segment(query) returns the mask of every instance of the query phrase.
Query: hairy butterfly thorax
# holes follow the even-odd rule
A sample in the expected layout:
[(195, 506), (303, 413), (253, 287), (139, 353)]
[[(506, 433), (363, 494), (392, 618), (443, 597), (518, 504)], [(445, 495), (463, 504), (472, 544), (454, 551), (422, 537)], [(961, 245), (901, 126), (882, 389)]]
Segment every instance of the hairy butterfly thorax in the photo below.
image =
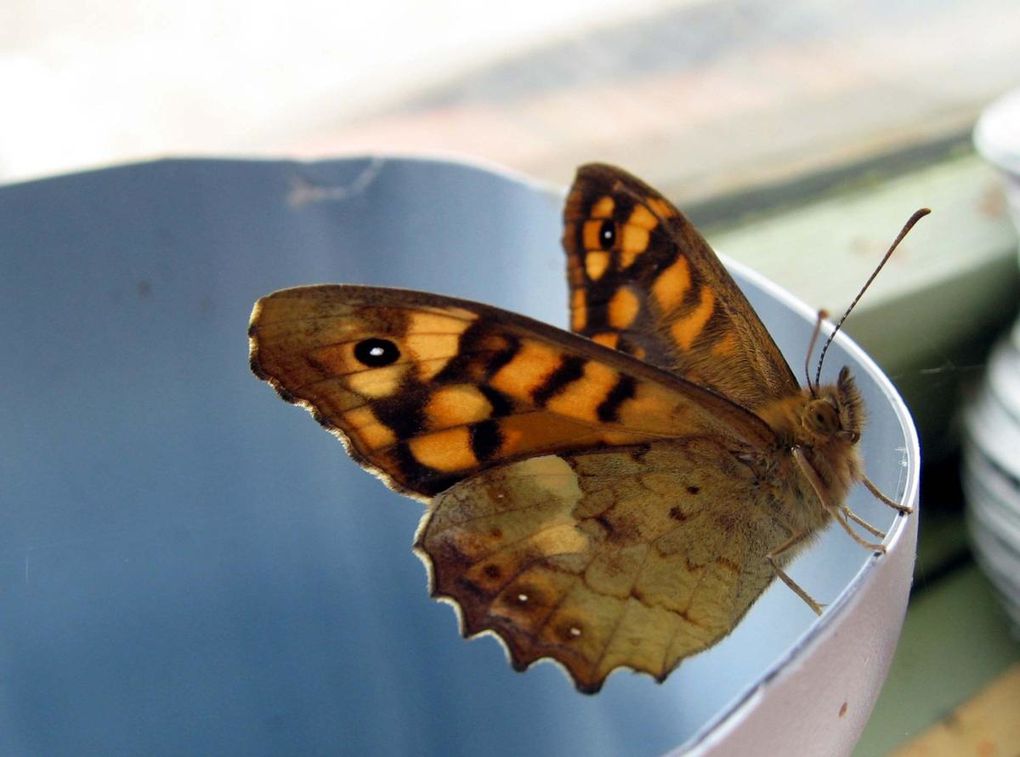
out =
[(907, 511), (868, 482), (856, 450), (865, 425), (863, 403), (847, 369), (833, 385), (818, 386), (824, 346), (815, 379), (803, 389), (750, 304), (704, 239), (683, 215), (655, 190), (616, 167), (595, 164), (580, 168), (565, 205), (564, 233), (572, 333), (487, 305), (422, 292), (359, 286), (314, 286), (279, 291), (256, 302), (249, 327), (251, 367), (287, 400), (304, 406), (345, 445), (354, 458), (395, 490), (428, 502), (414, 545), (428, 569), (432, 594), (455, 605), (465, 636), (489, 632), (501, 638), (517, 670), (545, 657), (563, 664), (581, 692), (597, 692), (614, 668), (631, 667), (662, 680), (683, 660), (724, 638), (777, 576), (818, 613), (822, 607), (783, 570), (795, 553), (832, 519), (869, 550), (884, 548), (854, 531), (858, 526), (880, 541), (883, 535), (846, 507), (847, 492), (858, 481), (889, 506)]

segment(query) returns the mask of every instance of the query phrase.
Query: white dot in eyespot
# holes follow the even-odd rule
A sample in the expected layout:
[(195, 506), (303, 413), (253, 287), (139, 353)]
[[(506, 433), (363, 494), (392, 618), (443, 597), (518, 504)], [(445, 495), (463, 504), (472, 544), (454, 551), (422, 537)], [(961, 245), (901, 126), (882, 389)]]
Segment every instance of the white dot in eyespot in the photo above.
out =
[(527, 594), (523, 593), (519, 593), (517, 596), (518, 603), (519, 602), (523, 604), (527, 602), (529, 598)]
[(378, 337), (372, 337), (359, 342), (354, 348), (354, 357), (361, 363), (372, 368), (384, 367), (397, 361), (400, 356), (399, 346), (391, 340)]

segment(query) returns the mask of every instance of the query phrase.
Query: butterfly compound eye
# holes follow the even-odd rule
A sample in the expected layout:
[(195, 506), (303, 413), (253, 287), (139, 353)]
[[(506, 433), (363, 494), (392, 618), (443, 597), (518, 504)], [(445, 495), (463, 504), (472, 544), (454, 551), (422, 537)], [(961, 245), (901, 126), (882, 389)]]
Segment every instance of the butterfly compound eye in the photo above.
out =
[(616, 238), (616, 224), (610, 220), (606, 220), (600, 225), (598, 236), (600, 244), (603, 250), (610, 250), (614, 246)]
[(380, 367), (392, 364), (400, 357), (400, 350), (393, 341), (379, 338), (371, 338), (359, 342), (354, 349), (354, 357), (363, 364), (370, 367)]
[(837, 410), (827, 400), (817, 400), (810, 403), (806, 409), (803, 421), (806, 426), (814, 432), (822, 434), (833, 434), (840, 430), (840, 422)]

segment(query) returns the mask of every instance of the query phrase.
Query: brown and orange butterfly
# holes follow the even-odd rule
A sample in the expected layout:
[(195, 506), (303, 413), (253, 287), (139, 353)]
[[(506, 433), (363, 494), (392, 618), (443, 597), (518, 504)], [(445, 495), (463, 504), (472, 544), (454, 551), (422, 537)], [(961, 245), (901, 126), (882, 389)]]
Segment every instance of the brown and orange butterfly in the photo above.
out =
[(344, 442), (352, 457), (394, 489), (428, 503), (414, 546), (428, 567), (432, 594), (457, 606), (465, 637), (492, 631), (506, 644), (513, 666), (521, 670), (543, 657), (563, 664), (581, 692), (597, 692), (613, 669), (626, 666), (663, 680), (683, 660), (727, 635), (776, 576), (783, 580), (817, 612), (821, 609), (782, 569), (800, 548), (834, 518), (865, 547), (882, 550), (854, 533), (850, 520), (882, 537), (844, 505), (850, 487), (865, 479), (857, 449), (865, 413), (849, 370), (842, 370), (835, 385), (802, 388), (749, 303), (703, 238), (683, 215), (652, 188), (617, 168), (598, 164), (581, 167), (566, 203), (564, 237), (570, 293), (571, 333), (486, 305), (420, 292), (358, 286), (312, 286), (279, 291), (255, 303), (249, 331), (252, 369), (290, 402), (301, 404)]

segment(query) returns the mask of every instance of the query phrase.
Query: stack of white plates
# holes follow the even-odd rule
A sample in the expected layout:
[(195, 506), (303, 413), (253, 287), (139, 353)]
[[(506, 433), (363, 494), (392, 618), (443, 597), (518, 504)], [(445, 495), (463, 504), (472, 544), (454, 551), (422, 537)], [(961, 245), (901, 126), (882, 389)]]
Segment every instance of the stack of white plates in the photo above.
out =
[(1016, 627), (1020, 631), (1020, 322), (997, 347), (990, 360), (983, 387), (968, 410), (966, 418), (967, 434), (964, 456), (963, 483), (968, 505), (968, 521), (977, 559), (1001, 594), (1006, 608)]
[[(964, 446), (963, 484), (968, 506), (968, 520), (976, 558), (1002, 595), (1006, 609), (1020, 634), (1020, 324), (1018, 320), (1010, 335), (1002, 340), (993, 351), (982, 387), (967, 411), (965, 421), (967, 434)], [(983, 113), (975, 131), (975, 143), (980, 153), (1002, 172), (1010, 211), (1015, 223), (1020, 230), (1020, 93), (1018, 89), (994, 103)]]

